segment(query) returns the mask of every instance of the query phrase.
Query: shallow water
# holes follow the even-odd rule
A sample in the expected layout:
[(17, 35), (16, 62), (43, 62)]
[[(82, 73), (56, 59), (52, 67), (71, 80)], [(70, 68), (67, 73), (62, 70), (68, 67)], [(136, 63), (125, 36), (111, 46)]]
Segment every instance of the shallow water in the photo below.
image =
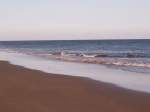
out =
[(31, 55), (37, 57), (41, 57), (47, 59), (56, 59), (65, 61), (80, 62), (91, 63), (107, 65), (108, 67), (112, 67), (118, 69), (122, 69), (122, 70), (149, 74), (150, 72), (150, 40), (146, 40), (142, 39), (144, 40), (72, 40), (66, 41), (68, 40), (50, 41), (16, 41), (0, 42), (0, 50), (10, 52), (14, 52)]

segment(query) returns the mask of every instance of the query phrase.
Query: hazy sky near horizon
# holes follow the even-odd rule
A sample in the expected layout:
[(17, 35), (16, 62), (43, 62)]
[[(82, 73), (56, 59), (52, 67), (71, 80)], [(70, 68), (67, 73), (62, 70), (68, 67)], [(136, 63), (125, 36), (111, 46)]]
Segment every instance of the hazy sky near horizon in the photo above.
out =
[(150, 0), (0, 0), (0, 40), (11, 40), (18, 39), (16, 40), (33, 39), (81, 39), (96, 38), (100, 39), (111, 38), (143, 38), (141, 37), (150, 38)]

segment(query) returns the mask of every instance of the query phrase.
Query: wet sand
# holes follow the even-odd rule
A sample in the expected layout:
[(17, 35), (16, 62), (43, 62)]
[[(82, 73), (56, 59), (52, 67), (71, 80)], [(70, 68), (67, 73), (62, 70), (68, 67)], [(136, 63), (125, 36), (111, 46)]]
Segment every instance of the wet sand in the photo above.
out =
[(95, 81), (87, 78), (69, 76), (53, 74), (44, 73), (40, 71), (32, 70), (17, 66), (9, 64), (8, 62), (0, 61), (0, 112), (150, 112), (150, 94), (146, 93), (138, 92), (129, 90), (114, 86), (115, 85)]

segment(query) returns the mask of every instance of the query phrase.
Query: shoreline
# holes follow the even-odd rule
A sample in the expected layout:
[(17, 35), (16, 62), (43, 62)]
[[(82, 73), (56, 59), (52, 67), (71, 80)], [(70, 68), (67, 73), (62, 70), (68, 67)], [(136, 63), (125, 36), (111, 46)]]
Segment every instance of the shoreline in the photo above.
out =
[(141, 73), (124, 71), (119, 69), (108, 68), (104, 66), (95, 64), (76, 63), (71, 62), (59, 61), (52, 60), (48, 60), (38, 57), (23, 54), (13, 53), (8, 53), (2, 52), (1, 56), (0, 54), (0, 59), (3, 61), (7, 61), (12, 64), (22, 66), (22, 67), (34, 70), (39, 70), (47, 73), (60, 74), (64, 74), (68, 76), (76, 76), (90, 78), (97, 81), (104, 82), (116, 85), (120, 87), (130, 89), (130, 90), (141, 91), (148, 93), (150, 93), (150, 87), (149, 89), (150, 81), (150, 75), (146, 75)]
[(0, 99), (0, 111), (5, 112), (51, 112), (49, 111), (57, 112), (61, 111), (62, 112), (106, 112), (149, 112), (150, 110), (150, 94), (142, 92), (132, 91), (134, 90), (128, 90), (114, 85), (93, 80), (89, 78), (80, 77), (76, 76), (71, 76), (55, 74), (45, 73), (37, 70), (33, 70), (29, 69), (19, 66), (10, 64), (5, 61), (0, 61)]

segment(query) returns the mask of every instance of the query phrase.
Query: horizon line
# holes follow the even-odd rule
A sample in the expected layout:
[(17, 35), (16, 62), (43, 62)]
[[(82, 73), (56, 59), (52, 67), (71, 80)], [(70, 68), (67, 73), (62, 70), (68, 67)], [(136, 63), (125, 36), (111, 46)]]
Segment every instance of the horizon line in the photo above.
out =
[(150, 40), (150, 38), (121, 38), (119, 39), (115, 38), (109, 39), (110, 38), (106, 39), (34, 39), (28, 40), (30, 39), (25, 40), (27, 39), (21, 40), (16, 40), (18, 39), (14, 40), (0, 40), (0, 42), (4, 42), (15, 41), (79, 41), (79, 40), (83, 41), (86, 40), (84, 41), (88, 40), (86, 41), (91, 40)]

